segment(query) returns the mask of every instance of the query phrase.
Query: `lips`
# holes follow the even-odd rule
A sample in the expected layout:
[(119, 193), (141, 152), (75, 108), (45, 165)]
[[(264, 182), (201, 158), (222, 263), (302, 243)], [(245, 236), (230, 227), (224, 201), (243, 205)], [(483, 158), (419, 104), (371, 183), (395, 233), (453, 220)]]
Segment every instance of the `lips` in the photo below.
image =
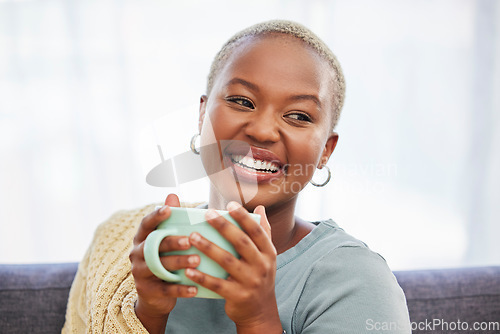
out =
[(254, 147), (247, 144), (245, 145), (231, 145), (225, 150), (226, 166), (230, 164), (238, 178), (239, 181), (256, 182), (260, 183), (272, 180), (283, 175), (283, 168), (284, 164), (278, 156), (269, 150)]
[(251, 170), (258, 172), (269, 173), (276, 173), (280, 169), (279, 165), (272, 161), (269, 161), (257, 159), (253, 159), (252, 157), (239, 155), (231, 155), (230, 157), (233, 164), (237, 164), (242, 167)]

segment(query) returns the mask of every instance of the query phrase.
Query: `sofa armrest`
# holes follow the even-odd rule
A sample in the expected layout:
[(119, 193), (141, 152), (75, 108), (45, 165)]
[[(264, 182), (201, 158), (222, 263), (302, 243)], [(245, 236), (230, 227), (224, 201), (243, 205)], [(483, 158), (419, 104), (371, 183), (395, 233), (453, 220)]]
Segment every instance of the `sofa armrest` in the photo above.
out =
[(78, 267), (78, 263), (63, 263), (61, 264), (42, 264), (10, 265), (4, 264), (0, 265), (0, 328), (3, 333), (60, 333), (65, 319), (66, 306), (70, 288)]

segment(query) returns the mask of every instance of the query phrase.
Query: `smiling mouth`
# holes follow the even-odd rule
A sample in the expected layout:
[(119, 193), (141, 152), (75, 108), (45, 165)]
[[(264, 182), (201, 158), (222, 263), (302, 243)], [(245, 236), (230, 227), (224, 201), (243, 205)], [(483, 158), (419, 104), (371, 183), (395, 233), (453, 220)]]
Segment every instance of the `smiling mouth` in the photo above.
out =
[(250, 157), (242, 155), (230, 155), (230, 158), (233, 163), (243, 168), (253, 172), (265, 173), (272, 174), (277, 173), (280, 169), (280, 165), (272, 161), (263, 160), (259, 159), (254, 159)]

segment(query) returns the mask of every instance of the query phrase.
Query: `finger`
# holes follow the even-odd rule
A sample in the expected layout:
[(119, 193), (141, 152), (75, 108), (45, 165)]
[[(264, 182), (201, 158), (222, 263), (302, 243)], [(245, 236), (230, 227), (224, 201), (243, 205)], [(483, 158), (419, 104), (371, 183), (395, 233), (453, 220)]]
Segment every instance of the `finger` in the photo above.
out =
[(253, 213), (259, 214), (261, 217), (260, 224), (263, 228), (268, 236), (268, 238), (272, 240), (271, 226), (267, 218), (266, 211), (265, 213), (265, 208), (263, 205), (259, 205), (254, 209)]
[[(161, 256), (160, 260), (163, 266), (169, 271), (174, 271), (187, 268), (196, 268), (200, 263), (200, 257), (197, 255), (171, 255), (169, 256)], [(143, 252), (139, 251), (133, 251), (130, 256), (131, 264), (131, 271), (136, 281), (143, 279), (153, 279), (153, 282), (157, 280), (163, 282), (163, 281), (155, 276), (145, 262), (143, 256)], [(137, 247), (137, 249), (141, 249), (141, 247)]]
[[(216, 210), (208, 210), (206, 216), (207, 222), (212, 226), (227, 240), (232, 244), (238, 254), (244, 259), (249, 260), (257, 258), (260, 254), (259, 250), (252, 240), (249, 235), (223, 217)], [(257, 226), (254, 220), (253, 224)]]
[(165, 297), (176, 298), (189, 298), (193, 297), (197, 294), (198, 290), (197, 287), (193, 286), (184, 285), (176, 284), (170, 284), (162, 281), (162, 293)]
[(163, 253), (180, 250), (186, 250), (190, 248), (191, 246), (190, 241), (189, 243), (189, 238), (185, 236), (166, 236), (161, 242), (159, 248), (159, 253)]
[(249, 215), (248, 211), (238, 203), (233, 201), (228, 204), (227, 208), (231, 217), (237, 221), (245, 232), (247, 233), (253, 242), (258, 248), (262, 252), (268, 254), (275, 253), (275, 248), (272, 242), (270, 235), (264, 230), (263, 225), (268, 224), (266, 215), (261, 215), (261, 219), (260, 223), (256, 223), (254, 219)]
[(223, 279), (214, 277), (199, 271), (199, 270), (188, 268), (185, 272), (186, 276), (194, 282), (218, 294), (226, 299), (232, 289), (234, 289), (234, 283), (230, 281)]
[(167, 205), (171, 207), (180, 207), (180, 202), (178, 196), (175, 194), (172, 193), (168, 195), (165, 201), (165, 205)]
[(228, 274), (238, 280), (242, 279), (242, 264), (234, 255), (215, 244), (211, 242), (202, 236), (198, 233), (195, 232), (190, 235), (190, 240), (191, 244), (217, 263), (225, 270), (229, 273)]
[[(143, 252), (134, 250), (129, 257), (131, 261), (131, 272), (134, 277), (135, 281), (137, 282), (143, 279), (150, 279), (156, 277), (151, 271), (147, 265), (144, 260)], [(135, 247), (141, 250), (143, 249), (140, 247)]]
[(155, 277), (153, 280), (141, 280), (135, 282), (136, 288), (139, 294), (156, 298), (160, 297), (169, 298), (189, 298), (194, 297), (197, 293), (198, 289), (194, 286), (175, 284), (168, 283), (159, 279)]
[(148, 215), (144, 217), (134, 238), (134, 244), (137, 244), (145, 240), (148, 235), (153, 231), (154, 231), (159, 224), (170, 216), (170, 207), (180, 207), (180, 202), (178, 196), (175, 194), (169, 194), (166, 199), (164, 206), (152, 212)]
[(164, 267), (169, 271), (174, 271), (182, 269), (191, 268), (196, 268), (200, 263), (200, 257), (197, 255), (173, 255), (169, 256), (161, 256), (160, 260)]
[(166, 205), (156, 210), (155, 210), (143, 218), (136, 234), (134, 238), (134, 244), (138, 244), (144, 241), (149, 234), (156, 229), (156, 228), (160, 223), (168, 218), (171, 213), (170, 206)]

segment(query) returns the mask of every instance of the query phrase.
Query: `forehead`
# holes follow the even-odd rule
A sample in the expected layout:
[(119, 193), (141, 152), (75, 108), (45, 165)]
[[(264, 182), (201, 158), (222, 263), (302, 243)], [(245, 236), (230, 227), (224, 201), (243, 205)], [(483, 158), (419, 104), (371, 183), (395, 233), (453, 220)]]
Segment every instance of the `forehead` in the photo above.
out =
[(328, 64), (314, 49), (298, 38), (282, 34), (273, 34), (264, 36), (253, 37), (246, 37), (232, 50), (215, 79), (214, 86), (222, 85), (233, 77), (242, 76), (259, 85), (273, 87), (278, 86), (283, 90), (287, 90), (291, 92), (304, 89), (315, 92), (325, 99), (333, 96), (332, 75), (333, 71)]

